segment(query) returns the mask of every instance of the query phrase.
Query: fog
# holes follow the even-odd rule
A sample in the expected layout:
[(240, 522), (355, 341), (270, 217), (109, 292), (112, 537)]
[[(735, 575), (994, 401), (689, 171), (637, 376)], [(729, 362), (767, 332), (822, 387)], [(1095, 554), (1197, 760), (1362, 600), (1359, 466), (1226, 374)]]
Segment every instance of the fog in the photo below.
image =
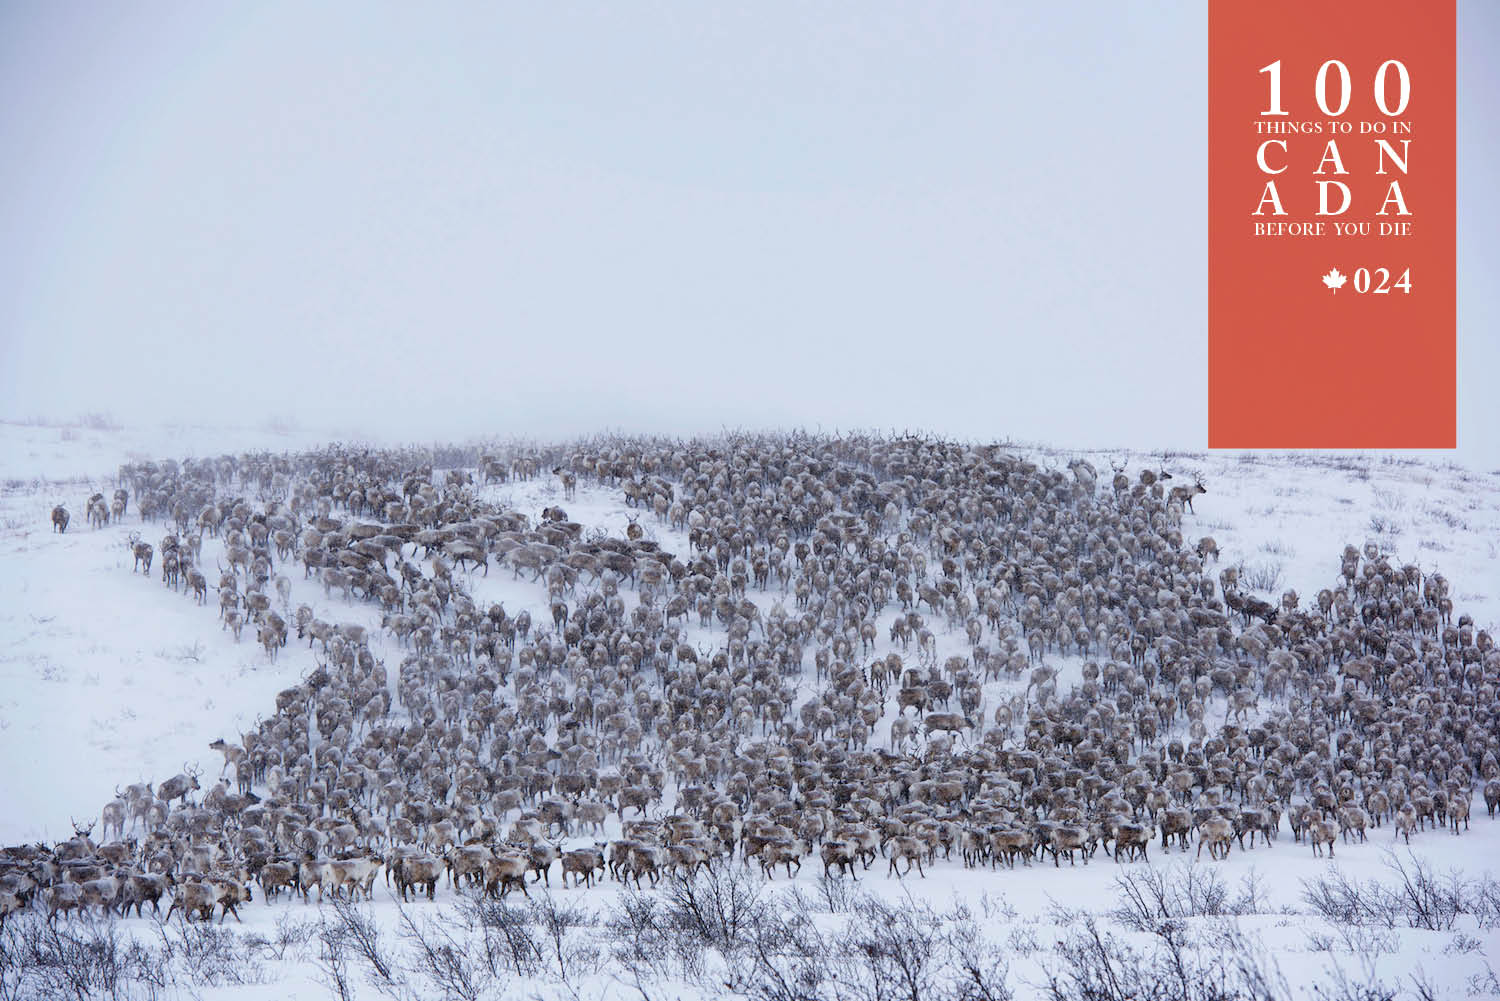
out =
[[(0, 418), (106, 413), (118, 420), (253, 423), (274, 419), (389, 438), (518, 434), (551, 437), (607, 428), (682, 433), (734, 428), (923, 429), (968, 438), (1009, 438), (1069, 445), (1201, 448), (1206, 439), (1205, 11), (1184, 4), (918, 5), (861, 3), (426, 6), (6, 3), (0, 15)], [(1460, 4), (1460, 453), (1471, 462), (1500, 463), (1495, 239), (1500, 227), (1496, 178), (1499, 11), (1481, 0)]]

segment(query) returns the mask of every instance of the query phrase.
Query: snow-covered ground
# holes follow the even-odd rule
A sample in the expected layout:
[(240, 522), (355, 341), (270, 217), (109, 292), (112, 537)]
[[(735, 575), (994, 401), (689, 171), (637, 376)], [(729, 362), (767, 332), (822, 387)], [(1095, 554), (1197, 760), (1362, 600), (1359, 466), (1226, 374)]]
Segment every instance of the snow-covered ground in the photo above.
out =
[[(260, 450), (293, 451), (336, 436), (292, 429), (131, 429), (0, 424), (0, 844), (66, 838), (72, 821), (93, 819), (118, 786), (147, 779), (158, 782), (194, 763), (215, 777), (221, 761), (207, 746), (218, 736), (232, 741), (272, 708), (275, 695), (316, 667), (316, 653), (294, 639), (273, 663), (247, 633), (238, 644), (220, 625), (212, 597), (206, 607), (133, 570), (127, 540), (137, 530), (153, 543), (162, 526), (142, 525), (133, 509), (121, 523), (91, 530), (81, 503), (94, 490), (112, 491), (118, 463), (133, 459)], [(1455, 606), (1493, 633), (1500, 622), (1500, 473), (1405, 456), (1080, 453), (1034, 448), (1015, 450), (1059, 467), (1080, 454), (1106, 472), (1110, 460), (1170, 468), (1176, 477), (1200, 476), (1207, 489), (1183, 523), (1185, 537), (1214, 536), (1226, 565), (1236, 565), (1271, 598), (1294, 587), (1305, 599), (1335, 582), (1342, 546), (1373, 541), (1400, 560), (1443, 572), (1453, 584)], [(924, 879), (887, 878), (883, 859), (860, 880), (864, 890), (898, 901), (911, 894), (941, 910), (965, 900), (1010, 956), (1013, 986), (1024, 997), (1043, 979), (1052, 945), (1069, 930), (1056, 922), (1066, 908), (1100, 912), (1114, 905), (1117, 866), (1101, 855), (1086, 866), (990, 872), (939, 860)], [(1315, 949), (1311, 937), (1322, 927), (1301, 901), (1302, 881), (1328, 872), (1331, 864), (1284, 834), (1278, 843), (1209, 864), (1233, 886), (1252, 873), (1263, 883), (1264, 906), (1240, 923), (1272, 953), (1293, 985), (1314, 979), (1334, 961), (1357, 972), (1354, 956)], [(1463, 996), (1500, 955), (1496, 933), (1465, 925), (1477, 945), (1455, 944), (1457, 933), (1396, 930), (1386, 948), (1374, 948), (1375, 974), (1392, 981), (1420, 968), (1450, 996)], [(1485, 818), (1481, 804), (1468, 834), (1424, 832), (1410, 847), (1443, 870), (1500, 871), (1500, 822)], [(322, 997), (330, 991), (307, 946), (270, 965), (263, 984), (206, 987), (205, 998)], [(546, 590), (499, 567), (466, 580), (476, 600), (546, 620)], [(619, 536), (636, 513), (618, 491), (584, 484), (566, 505), (570, 518)], [(378, 610), (340, 600), (293, 568), (291, 608), (305, 602), (323, 619), (379, 626)], [(531, 515), (563, 499), (555, 477), (484, 488), (485, 495)], [(1389, 826), (1362, 845), (1338, 846), (1337, 866), (1358, 877), (1383, 876)], [(279, 919), (312, 917), (315, 906), (257, 902), (243, 909), (244, 931), (274, 938)], [(606, 966), (566, 989), (584, 997), (636, 997), (637, 991)], [(610, 882), (599, 889), (551, 891), (605, 913), (624, 890)], [(687, 551), (686, 536), (644, 517), (648, 533), (672, 551)], [(374, 908), (382, 928), (395, 929), (396, 908), (381, 885)], [(66, 535), (51, 533), (48, 512), (61, 501), (74, 513)], [(821, 868), (813, 857), (793, 883), (814, 894)], [(377, 631), (371, 648), (392, 663), (401, 657), (393, 639)], [(1079, 658), (1058, 659), (1062, 688), (1078, 677)], [(984, 693), (990, 706), (1021, 683), (991, 682)], [(967, 648), (961, 635), (940, 634), (939, 656)], [(555, 991), (539, 981), (513, 984), (517, 997)], [(206, 540), (201, 563), (211, 570), (222, 549)], [(762, 608), (783, 596), (751, 592)], [(888, 717), (871, 740), (887, 740)]]

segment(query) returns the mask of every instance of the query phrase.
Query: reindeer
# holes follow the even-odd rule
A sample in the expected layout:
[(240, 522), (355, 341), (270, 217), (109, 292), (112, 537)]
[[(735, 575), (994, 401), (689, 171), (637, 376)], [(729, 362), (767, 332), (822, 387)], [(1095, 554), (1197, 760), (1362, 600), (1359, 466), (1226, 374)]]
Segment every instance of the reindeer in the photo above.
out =
[[(914, 864), (920, 875), (925, 878), (921, 859), (928, 854), (928, 847), (916, 838), (906, 835), (898, 835), (890, 841), (891, 849), (887, 875), (896, 874), (900, 879), (910, 872)], [(907, 861), (907, 868), (904, 873), (899, 871), (897, 863), (902, 860)]]
[(1339, 834), (1338, 826), (1332, 821), (1319, 819), (1314, 821), (1308, 826), (1307, 833), (1315, 856), (1321, 855), (1321, 846), (1326, 845), (1328, 858), (1333, 858), (1335, 845)]
[(6, 920), (11, 914), (20, 912), (27, 906), (27, 902), (18, 894), (9, 890), (0, 889), (0, 932), (3, 932)]
[(332, 893), (336, 896), (342, 894), (348, 899), (354, 899), (361, 892), (368, 900), (372, 895), (373, 885), (378, 876), (383, 863), (379, 856), (366, 856), (347, 859), (336, 859), (327, 863), (328, 880)]
[(184, 923), (189, 922), (193, 913), (197, 913), (203, 922), (211, 921), (214, 907), (220, 903), (222, 891), (219, 885), (208, 881), (191, 880), (179, 884), (175, 887), (174, 896), (164, 921), (169, 921), (175, 912), (182, 912)]
[(1119, 863), (1122, 850), (1127, 853), (1127, 859), (1140, 855), (1141, 861), (1148, 861), (1147, 850), (1155, 835), (1154, 827), (1150, 824), (1121, 823), (1115, 827), (1115, 861)]
[[(1492, 644), (1424, 585), (1426, 578), (1355, 548), (1351, 574), (1310, 614), (1240, 592), (1233, 570), (1215, 566), (1220, 594), (1201, 570), (1218, 547), (1184, 542), (1180, 519), (1197, 493), (1165, 495), (1165, 476), (1125, 477), (1101, 504), (1084, 495), (1093, 471), (1080, 464), (1061, 471), (991, 449), (915, 440), (734, 440), (713, 443), (612, 441), (546, 460), (624, 493), (633, 524), (590, 535), (551, 507), (540, 525), (451, 481), (411, 454), (335, 448), (313, 457), (255, 457), (122, 472), (148, 516), (176, 524), (181, 574), (192, 587), (192, 514), (213, 507), (229, 560), (224, 609), (261, 629), (293, 606), (272, 580), (302, 539), (316, 569), (336, 570), (348, 602), (368, 605), (363, 632), (296, 615), (298, 633), (323, 644), (318, 670), (276, 698), (275, 715), (242, 736), (244, 757), (225, 761), (218, 786), (201, 796), (168, 782), (163, 799), (124, 792), (128, 815), (146, 820), (139, 866), (178, 883), (211, 883), (225, 863), (254, 868), (269, 899), (297, 876), (291, 858), (311, 858), (303, 883), (345, 899), (368, 887), (356, 849), (378, 843), (404, 898), (439, 849), (460, 886), (479, 883), (497, 895), (548, 877), (552, 832), (570, 816), (597, 836), (608, 813), (637, 814), (612, 846), (562, 853), (564, 884), (592, 886), (607, 857), (620, 879), (692, 873), (734, 846), (773, 872), (796, 837), (820, 852), (827, 875), (871, 868), (884, 838), (900, 875), (958, 844), (965, 865), (1032, 863), (1043, 850), (1089, 862), (1101, 842), (1127, 865), (1161, 832), (1164, 851), (1202, 824), (1214, 861), (1232, 852), (1210, 830), (1217, 821), (1239, 836), (1275, 831), (1273, 809), (1303, 795), (1330, 820), (1361, 797), (1373, 816), (1377, 794), (1463, 829), (1456, 790), (1500, 778), (1488, 737)], [(542, 631), (481, 606), (454, 562), (469, 547), (531, 570), (547, 600), (569, 613)], [(74, 840), (42, 863), (81, 885), (116, 870), (128, 902), (133, 849)], [(982, 686), (1035, 669), (1030, 686), (981, 716)], [(653, 508), (684, 553), (666, 554), (633, 519)], [(383, 632), (418, 648), (390, 677), (378, 660)], [(27, 898), (14, 867), (0, 860), (0, 904)], [(228, 793), (228, 764), (240, 781), (264, 782), (266, 804)], [(1040, 660), (1087, 657), (1076, 687)], [(881, 654), (918, 638), (920, 671)], [(534, 477), (535, 456), (495, 463)], [(660, 819), (665, 791), (683, 815)], [(106, 813), (106, 838), (121, 834), (117, 816)], [(585, 570), (597, 594), (576, 590)]]
[(46, 920), (49, 925), (54, 924), (58, 914), (77, 912), (83, 907), (83, 890), (79, 884), (67, 882), (60, 882), (43, 889), (42, 896), (46, 911)]
[(210, 749), (217, 751), (224, 757), (224, 762), (219, 778), (223, 779), (231, 766), (235, 767), (237, 779), (244, 766), (246, 752), (243, 746), (228, 743), (221, 738), (219, 738), (209, 744)]
[(86, 914), (89, 907), (97, 907), (101, 916), (112, 913), (121, 889), (120, 881), (112, 876), (103, 876), (83, 881), (80, 885), (83, 892), (79, 910)]
[(857, 843), (851, 840), (840, 840), (826, 841), (821, 847), (820, 853), (824, 868), (824, 878), (828, 877), (831, 869), (837, 866), (841, 875), (846, 873), (857, 881), (855, 866), (860, 860), (860, 851)]
[(586, 886), (592, 887), (596, 872), (602, 877), (606, 866), (604, 852), (608, 846), (603, 842), (596, 842), (592, 847), (565, 852), (562, 856), (562, 880), (565, 888), (569, 874), (573, 874), (575, 887), (581, 882)]
[(284, 889), (289, 895), (294, 892), (298, 868), (291, 862), (286, 860), (274, 860), (263, 865), (256, 876), (262, 888), (262, 897), (268, 902), (276, 899)]
[(86, 513), (90, 526), (97, 529), (107, 526), (110, 516), (109, 507), (102, 494), (96, 493), (90, 497), (86, 505)]
[(172, 885), (169, 876), (158, 873), (133, 873), (126, 876), (119, 895), (120, 913), (125, 916), (131, 907), (135, 908), (137, 917), (142, 916), (144, 903), (152, 903), (154, 915), (159, 914), (159, 902)]
[(928, 714), (923, 721), (923, 725), (929, 737), (934, 731), (945, 731), (957, 734), (973, 726), (972, 722), (959, 713), (943, 712), (934, 712)]
[(1074, 459), (1068, 463), (1068, 467), (1073, 475), (1078, 486), (1088, 495), (1093, 495), (1096, 489), (1098, 473), (1095, 467), (1084, 459)]
[(101, 811), (102, 838), (109, 840), (113, 831), (115, 837), (123, 837), (128, 805), (125, 796), (117, 785), (115, 792), (117, 797), (106, 804)]
[(269, 622), (265, 622), (257, 626), (257, 640), (263, 646), (269, 659), (274, 663), (278, 650), (285, 645), (285, 629), (279, 630)]
[(1211, 859), (1227, 860), (1235, 833), (1234, 824), (1226, 818), (1219, 816), (1213, 816), (1200, 824), (1198, 829), (1199, 837), (1199, 845), (1196, 857), (1200, 858), (1204, 847), (1208, 847)]
[(444, 870), (444, 862), (440, 859), (426, 853), (398, 857), (393, 862), (391, 869), (401, 901), (406, 902), (408, 890), (415, 890), (418, 886), (425, 887), (429, 901), (434, 899), (436, 886)]
[(788, 879), (793, 876), (793, 866), (800, 875), (801, 859), (810, 851), (806, 840), (799, 839), (779, 839), (767, 843), (759, 854), (759, 861), (764, 875), (769, 879), (774, 877), (774, 870), (777, 865), (782, 865), (786, 868)]
[(502, 898), (513, 889), (519, 888), (525, 897), (529, 897), (524, 876), (531, 866), (526, 855), (516, 852), (502, 852), (495, 855), (486, 862), (484, 872), (484, 891), (487, 896)]
[(1186, 486), (1174, 486), (1169, 493), (1170, 499), (1185, 507), (1189, 512), (1193, 512), (1192, 499), (1197, 495), (1207, 493), (1206, 488), (1200, 480), (1196, 479), (1192, 487)]
[(60, 534), (66, 532), (70, 518), (69, 514), (65, 507), (59, 504), (53, 507), (51, 514), (51, 522), (54, 532)]
[(138, 821), (144, 824), (148, 822), (151, 812), (156, 800), (150, 783), (143, 782), (130, 785), (125, 788), (123, 796), (126, 802), (130, 827), (133, 829)]
[(156, 796), (163, 802), (169, 805), (173, 799), (182, 799), (185, 806), (188, 802), (188, 794), (201, 789), (199, 781), (200, 772), (185, 763), (183, 772), (176, 775), (161, 783), (158, 787)]
[(1450, 799), (1448, 809), (1448, 818), (1452, 826), (1452, 833), (1457, 836), (1460, 832), (1458, 826), (1462, 823), (1465, 830), (1468, 830), (1472, 796), (1472, 790), (1465, 788), (1460, 790), (1458, 794)]
[(552, 863), (560, 858), (562, 854), (560, 844), (555, 842), (538, 841), (532, 844), (526, 853), (529, 866), (533, 872), (533, 882), (544, 881), (550, 888), (550, 867)]

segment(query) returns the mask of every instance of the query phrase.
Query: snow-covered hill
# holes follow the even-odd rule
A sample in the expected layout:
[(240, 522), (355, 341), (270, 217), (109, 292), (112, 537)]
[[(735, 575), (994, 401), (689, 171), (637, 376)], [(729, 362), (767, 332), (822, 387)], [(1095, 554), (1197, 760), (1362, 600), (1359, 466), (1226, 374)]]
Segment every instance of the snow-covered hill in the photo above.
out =
[[(222, 762), (207, 746), (218, 737), (233, 741), (274, 708), (275, 694), (304, 678), (319, 663), (316, 651), (294, 639), (273, 661), (247, 634), (239, 643), (221, 625), (212, 596), (205, 607), (134, 570), (127, 542), (138, 531), (152, 542), (164, 530), (131, 512), (119, 523), (93, 530), (84, 518), (83, 500), (94, 491), (110, 492), (119, 463), (145, 458), (304, 448), (328, 436), (282, 428), (127, 430), (106, 426), (0, 425), (0, 844), (65, 839), (128, 783), (162, 780), (194, 764), (211, 780)], [(1372, 542), (1394, 558), (1448, 577), (1456, 608), (1493, 634), (1500, 623), (1500, 473), (1400, 455), (1085, 453), (1032, 446), (1012, 451), (1058, 469), (1080, 456), (1107, 473), (1110, 463), (1171, 470), (1177, 483), (1199, 479), (1206, 488), (1182, 523), (1185, 538), (1214, 537), (1222, 566), (1240, 565), (1241, 579), (1271, 601), (1291, 587), (1305, 600), (1336, 581), (1343, 545)], [(1277, 957), (1292, 986), (1322, 977), (1332, 961), (1368, 979), (1396, 980), (1420, 968), (1455, 997), (1497, 959), (1495, 931), (1464, 922), (1456, 932), (1393, 931), (1389, 942), (1367, 950), (1376, 967), (1364, 972), (1337, 941), (1320, 947), (1316, 935), (1334, 934), (1307, 913), (1302, 882), (1328, 873), (1331, 865), (1283, 832), (1280, 841), (1209, 864), (1231, 884), (1254, 875), (1264, 896), (1240, 926)], [(1098, 913), (1113, 905), (1122, 868), (1101, 855), (1085, 866), (990, 872), (940, 860), (924, 878), (888, 878), (883, 859), (861, 879), (862, 889), (896, 903), (912, 896), (941, 910), (966, 901), (1010, 957), (1013, 985), (1020, 995), (1041, 994), (1053, 947), (1083, 911)], [(1417, 857), (1476, 876), (1500, 866), (1500, 823), (1483, 816), (1482, 803), (1466, 835), (1426, 831), (1410, 842)], [(316, 947), (303, 947), (284, 963), (267, 963), (260, 985), (212, 985), (205, 997), (312, 997), (331, 990)], [(372, 605), (346, 602), (290, 566), (291, 609), (305, 602), (322, 618), (370, 627), (373, 652), (393, 663), (403, 655)], [(464, 579), (480, 607), (496, 602), (548, 622), (546, 589), (499, 567)], [(570, 518), (618, 537), (639, 514), (617, 489), (585, 482), (566, 504)], [(656, 989), (631, 985), (618, 968), (602, 962), (577, 983), (559, 986), (544, 975), (513, 982), (510, 991), (592, 997), (657, 996)], [(532, 516), (564, 498), (555, 476), (483, 488), (482, 495)], [(1386, 826), (1368, 844), (1338, 845), (1338, 867), (1357, 878), (1383, 877), (1391, 840)], [(257, 902), (241, 909), (245, 930), (274, 940), (278, 920), (316, 916), (314, 906)], [(625, 891), (608, 882), (598, 889), (551, 892), (605, 915)], [(672, 551), (687, 551), (686, 532), (641, 517), (650, 537)], [(381, 884), (373, 907), (378, 925), (397, 935), (397, 910)], [(961, 632), (935, 623), (940, 657), (968, 650)], [(987, 709), (1016, 694), (1023, 682), (992, 681), (984, 687)], [(66, 535), (52, 533), (47, 516), (55, 503), (66, 503), (74, 518)], [(1056, 657), (1061, 689), (1079, 680), (1082, 657)], [(792, 883), (810, 893), (819, 893), (815, 857)], [(687, 640), (709, 645), (723, 630), (694, 627)], [(223, 547), (207, 539), (201, 564), (212, 571)], [(786, 597), (774, 588), (749, 595), (765, 607)], [(874, 729), (872, 745), (888, 743), (890, 716)], [(687, 996), (702, 989), (686, 982), (666, 992)], [(1228, 707), (1219, 699), (1210, 723), (1221, 723)], [(606, 834), (617, 838), (620, 824), (612, 816)]]

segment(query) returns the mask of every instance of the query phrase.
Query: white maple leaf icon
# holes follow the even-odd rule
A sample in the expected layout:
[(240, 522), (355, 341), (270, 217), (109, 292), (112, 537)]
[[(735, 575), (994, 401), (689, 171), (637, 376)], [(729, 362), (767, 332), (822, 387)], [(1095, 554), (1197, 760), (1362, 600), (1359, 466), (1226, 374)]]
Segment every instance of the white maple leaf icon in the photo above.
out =
[(1343, 274), (1334, 266), (1326, 275), (1321, 276), (1322, 282), (1331, 290), (1335, 292), (1347, 282), (1347, 276)]

